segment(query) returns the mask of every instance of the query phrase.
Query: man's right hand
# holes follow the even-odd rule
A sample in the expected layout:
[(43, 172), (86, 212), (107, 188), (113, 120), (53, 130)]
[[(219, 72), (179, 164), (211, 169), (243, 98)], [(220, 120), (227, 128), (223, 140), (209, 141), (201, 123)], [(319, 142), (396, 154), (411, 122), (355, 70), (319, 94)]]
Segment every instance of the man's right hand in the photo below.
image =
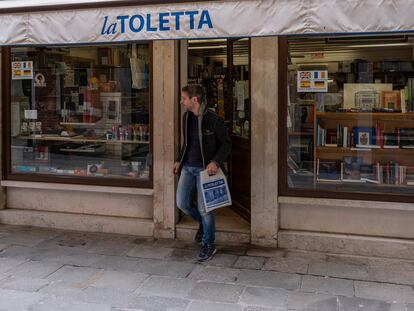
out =
[(180, 166), (180, 163), (179, 162), (175, 162), (173, 166), (173, 173), (174, 175), (178, 175)]

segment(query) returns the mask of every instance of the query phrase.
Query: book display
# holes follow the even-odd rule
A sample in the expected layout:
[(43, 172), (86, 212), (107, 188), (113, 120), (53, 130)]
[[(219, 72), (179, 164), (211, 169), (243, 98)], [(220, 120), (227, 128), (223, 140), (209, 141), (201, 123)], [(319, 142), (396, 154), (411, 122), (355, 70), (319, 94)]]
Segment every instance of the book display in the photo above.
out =
[[(352, 61), (350, 66), (336, 55), (325, 55), (327, 61), (316, 64), (307, 55), (303, 56), (304, 44), (296, 53), (294, 47), (290, 50), (292, 62), (289, 66), (288, 119), (288, 183), (291, 188), (325, 189), (340, 191), (409, 193), (414, 191), (413, 183), (414, 161), (414, 77), (413, 62), (408, 60), (390, 61), (382, 61), (367, 59), (360, 59)], [(298, 84), (306, 72), (327, 72), (328, 85), (326, 92), (304, 91), (304, 83)], [(297, 149), (298, 141), (311, 141), (306, 151)], [(306, 174), (301, 173), (301, 169), (306, 169)]]
[(151, 160), (150, 155), (150, 139), (149, 52), (148, 45), (131, 44), (107, 47), (80, 47), (41, 49), (34, 48), (20, 49), (12, 49), (12, 64), (29, 59), (34, 70), (34, 79), (11, 79), (11, 99), (14, 104), (11, 117), (20, 124), (11, 132), (11, 157), (10, 170), (12, 174), (42, 174), (84, 177), (119, 178), (149, 181)]

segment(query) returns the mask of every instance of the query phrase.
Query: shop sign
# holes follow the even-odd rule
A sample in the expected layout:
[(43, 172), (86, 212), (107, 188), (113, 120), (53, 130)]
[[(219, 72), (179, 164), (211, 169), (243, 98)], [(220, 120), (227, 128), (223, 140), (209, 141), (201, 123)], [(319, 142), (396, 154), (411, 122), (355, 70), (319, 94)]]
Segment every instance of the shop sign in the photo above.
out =
[[(244, 37), (256, 37), (282, 35), (300, 35), (399, 32), (414, 32), (414, 0), (393, 0), (383, 1), (378, 6), (378, 0), (357, 1), (359, 5), (354, 5), (355, 0), (315, 0), (303, 1), (281, 0), (218, 0), (214, 1), (175, 3), (66, 10), (36, 11), (13, 14), (0, 14), (0, 45), (47, 45), (122, 42), (131, 42), (139, 40), (184, 39)], [(10, 8), (11, 4), (2, 4), (9, 1), (0, 1), (0, 9)], [(323, 56), (323, 52), (312, 56), (320, 60)], [(77, 3), (91, 2), (87, 0), (78, 0)], [(18, 2), (32, 2), (27, 0)]]
[(327, 69), (322, 71), (297, 71), (297, 92), (328, 92), (328, 73)]
[(16, 61), (11, 63), (12, 67), (11, 69), (12, 71), (12, 80), (16, 80), (33, 79), (33, 61)]
[(104, 17), (101, 31), (101, 35), (114, 35), (118, 33), (123, 34), (127, 32), (133, 33), (148, 32), (162, 32), (174, 30), (178, 31), (182, 29), (189, 31), (208, 29), (212, 29), (213, 27), (212, 21), (208, 10), (194, 10), (190, 11), (162, 12), (155, 14), (145, 14), (123, 15), (116, 16), (114, 20), (111, 21), (109, 16)]

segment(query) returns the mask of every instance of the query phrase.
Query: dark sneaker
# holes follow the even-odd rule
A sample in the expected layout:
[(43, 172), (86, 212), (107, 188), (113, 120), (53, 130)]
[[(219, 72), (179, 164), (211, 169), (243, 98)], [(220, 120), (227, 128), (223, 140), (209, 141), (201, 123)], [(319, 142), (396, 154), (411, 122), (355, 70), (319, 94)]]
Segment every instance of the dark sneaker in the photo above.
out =
[(203, 233), (203, 229), (201, 225), (200, 226), (194, 238), (195, 242), (197, 242), (199, 245), (202, 241)]
[(200, 250), (196, 261), (203, 262), (210, 260), (215, 254), (216, 252), (217, 251), (214, 243), (211, 244), (203, 245)]

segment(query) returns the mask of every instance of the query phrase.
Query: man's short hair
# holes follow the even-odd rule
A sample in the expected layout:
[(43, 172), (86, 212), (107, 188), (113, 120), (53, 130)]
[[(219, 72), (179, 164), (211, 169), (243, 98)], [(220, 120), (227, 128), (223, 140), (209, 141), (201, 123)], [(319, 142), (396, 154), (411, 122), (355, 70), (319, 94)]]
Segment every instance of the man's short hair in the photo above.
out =
[(197, 97), (198, 102), (201, 104), (205, 101), (206, 93), (205, 95), (205, 90), (203, 86), (199, 84), (191, 84), (182, 88), (182, 92), (183, 92), (187, 93), (190, 98), (195, 97)]

